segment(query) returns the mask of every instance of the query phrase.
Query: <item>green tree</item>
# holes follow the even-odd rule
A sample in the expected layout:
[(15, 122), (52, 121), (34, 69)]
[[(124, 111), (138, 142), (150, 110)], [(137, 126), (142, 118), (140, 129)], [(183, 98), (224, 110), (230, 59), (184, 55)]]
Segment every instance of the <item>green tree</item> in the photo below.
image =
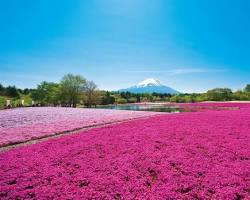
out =
[(21, 92), (26, 95), (30, 94), (31, 90), (27, 88), (26, 88)]
[(5, 94), (6, 96), (19, 98), (19, 94), (17, 88), (14, 86), (9, 86), (5, 88)]
[(115, 102), (118, 104), (123, 104), (127, 103), (127, 100), (123, 98), (117, 98)]
[(208, 90), (206, 94), (207, 95), (207, 99), (211, 101), (225, 101), (232, 100), (232, 98), (233, 94), (231, 89), (227, 88), (214, 88), (216, 89)]
[(250, 94), (248, 92), (244, 92), (244, 91), (239, 90), (237, 91), (233, 94), (233, 99), (236, 100), (249, 100)]
[(175, 96), (170, 97), (170, 102), (179, 102), (179, 98), (176, 94)]
[(137, 103), (141, 102), (141, 95), (140, 94), (136, 94), (135, 97), (136, 97), (136, 101)]
[(0, 96), (0, 108), (4, 108), (6, 105), (6, 99), (4, 97)]
[(43, 105), (54, 105), (54, 106), (59, 104), (59, 99), (61, 94), (60, 93), (60, 89), (59, 84), (51, 82), (47, 82), (45, 81), (43, 82), (37, 86), (37, 89), (32, 91), (31, 94), (32, 99), (42, 104)]
[(3, 96), (5, 92), (5, 89), (3, 85), (1, 83), (0, 85), (0, 95), (2, 95)]
[(114, 96), (110, 94), (111, 93), (107, 91), (102, 99), (102, 104), (106, 105), (110, 104), (114, 104), (115, 100), (115, 97)]
[(133, 97), (131, 97), (128, 99), (128, 103), (136, 103), (137, 102), (137, 98)]
[(247, 84), (245, 88), (244, 87), (244, 91), (250, 93), (250, 84)]
[(80, 100), (81, 94), (85, 91), (86, 83), (86, 79), (80, 75), (66, 74), (62, 79), (60, 83), (61, 87), (61, 92), (63, 101), (64, 101), (69, 105), (75, 107)]
[(191, 95), (186, 95), (183, 97), (185, 102), (188, 103), (192, 103), (193, 101), (193, 99)]
[(87, 81), (86, 83), (85, 90), (86, 98), (85, 102), (86, 100), (86, 105), (89, 107), (93, 106), (91, 105), (95, 105), (97, 104), (98, 94), (96, 90), (97, 90), (97, 85), (92, 81)]

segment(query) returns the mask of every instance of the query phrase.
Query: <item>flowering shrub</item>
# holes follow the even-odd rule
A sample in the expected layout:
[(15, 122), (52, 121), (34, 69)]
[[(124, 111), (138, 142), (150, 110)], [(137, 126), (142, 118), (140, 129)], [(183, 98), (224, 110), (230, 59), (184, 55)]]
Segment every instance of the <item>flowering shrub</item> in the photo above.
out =
[(249, 199), (250, 195), (250, 106), (236, 105), (242, 108), (238, 110), (232, 110), (197, 112), (155, 116), (148, 119), (142, 119), (90, 130), (82, 134), (70, 135), (15, 149), (0, 153), (0, 199), (132, 199), (245, 199)]
[(86, 109), (66, 108), (44, 107), (38, 108), (19, 108), (10, 110), (6, 110), (0, 111), (0, 147), (9, 144), (18, 143), (26, 141), (33, 139), (55, 134), (61, 132), (68, 131), (80, 128), (96, 125), (125, 120), (135, 118), (154, 115), (159, 113), (147, 112), (121, 111), (116, 110), (94, 109)]

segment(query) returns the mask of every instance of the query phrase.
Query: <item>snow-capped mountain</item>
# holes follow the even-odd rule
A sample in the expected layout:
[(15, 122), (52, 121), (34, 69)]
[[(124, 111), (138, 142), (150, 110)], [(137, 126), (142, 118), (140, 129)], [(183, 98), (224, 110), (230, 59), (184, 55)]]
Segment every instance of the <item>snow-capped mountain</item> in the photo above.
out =
[(147, 79), (137, 84), (136, 87), (140, 87), (155, 86), (163, 86), (163, 85), (159, 80), (152, 78), (148, 78), (150, 79)]
[(150, 78), (143, 81), (132, 87), (124, 89), (119, 90), (119, 92), (125, 92), (127, 91), (133, 93), (154, 93), (152, 92), (161, 93), (165, 93), (176, 94), (181, 93), (163, 84), (158, 80), (153, 78)]

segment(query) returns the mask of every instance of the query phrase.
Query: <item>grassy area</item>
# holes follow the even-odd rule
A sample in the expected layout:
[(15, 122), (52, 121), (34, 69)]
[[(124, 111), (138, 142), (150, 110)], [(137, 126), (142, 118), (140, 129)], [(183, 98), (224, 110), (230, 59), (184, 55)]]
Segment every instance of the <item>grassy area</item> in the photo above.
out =
[(22, 106), (31, 106), (32, 104), (32, 100), (30, 96), (28, 95), (22, 95), (18, 98), (14, 97), (0, 96), (0, 109), (2, 109), (6, 107), (6, 101), (9, 100), (11, 101), (11, 106), (14, 107), (19, 107), (17, 106), (22, 104), (22, 100), (24, 100), (24, 105)]

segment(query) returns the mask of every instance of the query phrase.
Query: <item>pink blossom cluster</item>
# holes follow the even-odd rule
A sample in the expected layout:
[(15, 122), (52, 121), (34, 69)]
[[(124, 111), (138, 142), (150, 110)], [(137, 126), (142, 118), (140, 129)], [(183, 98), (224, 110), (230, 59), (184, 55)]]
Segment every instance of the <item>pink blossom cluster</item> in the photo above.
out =
[[(214, 108), (216, 111), (216, 108), (220, 109), (221, 108), (230, 108), (234, 109), (247, 108), (250, 106), (249, 103), (245, 103), (231, 102), (203, 102), (199, 103), (169, 103), (171, 104), (182, 107), (201, 107), (209, 109), (209, 108), (212, 109)], [(170, 104), (165, 104), (168, 105)]]
[(105, 127), (90, 130), (82, 134), (70, 135), (46, 141), (36, 144), (7, 151), (0, 154), (0, 199), (121, 199), (148, 199), (152, 200), (171, 199), (218, 199), (229, 200), (250, 199), (250, 106), (236, 105), (242, 108), (237, 110), (232, 110), (197, 112), (155, 116), (145, 119), (135, 120)]
[(137, 118), (155, 115), (160, 113), (148, 112), (122, 111), (117, 110), (95, 109), (69, 108), (43, 107), (37, 107), (33, 108), (20, 108), (0, 111), (0, 147), (9, 144), (19, 143), (33, 139), (47, 136), (62, 132), (69, 131), (90, 126), (98, 125), (103, 124)]

